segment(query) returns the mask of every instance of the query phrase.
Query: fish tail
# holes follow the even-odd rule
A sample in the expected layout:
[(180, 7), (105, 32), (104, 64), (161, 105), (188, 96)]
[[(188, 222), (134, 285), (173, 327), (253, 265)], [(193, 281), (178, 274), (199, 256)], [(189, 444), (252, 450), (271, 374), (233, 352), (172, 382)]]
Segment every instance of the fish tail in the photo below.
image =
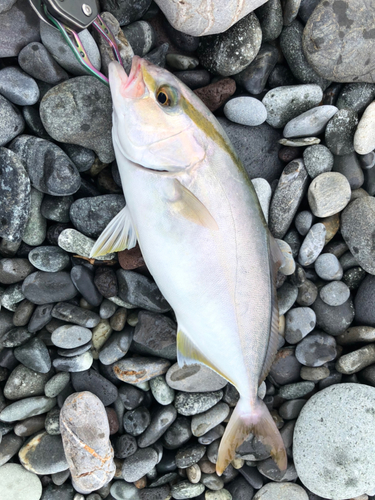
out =
[(219, 447), (217, 464), (216, 465), (216, 472), (220, 476), (235, 457), (236, 450), (248, 436), (251, 433), (258, 437), (263, 444), (270, 448), (270, 453), (280, 470), (285, 470), (287, 466), (287, 459), (285, 447), (283, 441), (274, 421), (271, 416), (267, 407), (259, 397), (254, 402), (241, 397), (229, 421)]

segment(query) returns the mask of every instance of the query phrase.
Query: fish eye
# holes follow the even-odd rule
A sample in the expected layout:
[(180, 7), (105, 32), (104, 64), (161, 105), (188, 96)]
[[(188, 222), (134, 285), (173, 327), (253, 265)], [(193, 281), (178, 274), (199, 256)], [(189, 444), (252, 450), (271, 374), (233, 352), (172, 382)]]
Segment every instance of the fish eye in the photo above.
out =
[(159, 104), (164, 107), (172, 107), (176, 105), (178, 101), (178, 92), (175, 88), (168, 85), (163, 85), (158, 88), (158, 89), (156, 93), (156, 99)]
[(163, 89), (159, 89), (157, 93), (157, 99), (160, 104), (164, 106), (166, 106), (170, 105), (170, 100), (166, 91), (162, 88)]

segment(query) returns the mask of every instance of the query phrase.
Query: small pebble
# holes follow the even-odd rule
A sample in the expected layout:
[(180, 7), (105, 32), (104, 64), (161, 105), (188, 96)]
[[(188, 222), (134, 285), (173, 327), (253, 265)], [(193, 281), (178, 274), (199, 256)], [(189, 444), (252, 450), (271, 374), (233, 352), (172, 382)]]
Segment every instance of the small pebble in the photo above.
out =
[(321, 299), (327, 304), (331, 306), (337, 306), (341, 305), (349, 299), (350, 295), (350, 291), (347, 285), (341, 281), (334, 281), (321, 288), (319, 294)]
[(332, 170), (334, 162), (334, 156), (326, 146), (318, 144), (306, 148), (303, 153), (303, 157), (306, 169), (310, 177), (313, 179), (319, 175), (326, 172), (330, 172)]

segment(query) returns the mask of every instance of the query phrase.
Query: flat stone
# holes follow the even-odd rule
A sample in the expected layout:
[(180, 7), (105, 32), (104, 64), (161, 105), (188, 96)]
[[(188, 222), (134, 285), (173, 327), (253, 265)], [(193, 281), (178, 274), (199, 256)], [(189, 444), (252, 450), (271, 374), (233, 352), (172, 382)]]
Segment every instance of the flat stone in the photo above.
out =
[(139, 480), (146, 474), (156, 465), (157, 461), (157, 453), (152, 447), (137, 450), (134, 454), (124, 460), (122, 467), (122, 475), (126, 482), (134, 482)]
[(292, 309), (287, 312), (286, 317), (285, 340), (290, 344), (295, 344), (302, 340), (303, 338), (315, 328), (316, 320), (315, 312), (311, 308), (307, 307), (298, 307)]
[(70, 262), (69, 255), (65, 251), (58, 247), (50, 246), (40, 246), (31, 250), (28, 256), (30, 263), (36, 268), (41, 271), (48, 272), (53, 272), (55, 273), (64, 269), (68, 266)]
[(327, 217), (336, 214), (345, 208), (349, 204), (351, 193), (350, 185), (345, 176), (337, 172), (326, 172), (328, 173), (323, 173), (316, 177), (309, 186), (308, 195), (308, 199), (310, 207), (314, 215), (318, 217)]
[(45, 384), (44, 390), (45, 396), (51, 398), (55, 397), (67, 386), (70, 381), (70, 374), (65, 372), (60, 372), (55, 375)]
[(138, 357), (136, 358), (128, 358), (119, 361), (113, 365), (113, 370), (117, 378), (127, 383), (134, 384), (147, 381), (155, 377), (166, 373), (171, 363), (168, 361), (161, 358), (146, 358)]
[(16, 402), (9, 405), (0, 412), (0, 421), (5, 422), (13, 422), (48, 412), (51, 409), (56, 405), (56, 398), (49, 398), (42, 396), (37, 396), (35, 397), (26, 398)]
[(275, 238), (283, 239), (292, 222), (304, 195), (307, 187), (308, 179), (308, 175), (302, 159), (298, 159), (289, 163), (284, 169), (279, 181), (270, 205), (269, 220), (269, 226), (271, 231)]
[(52, 84), (56, 84), (63, 80), (68, 79), (68, 75), (57, 63), (45, 47), (44, 45), (38, 42), (31, 42), (21, 50), (18, 56), (18, 63), (24, 71), (33, 77), (44, 82)]
[(354, 136), (358, 122), (358, 116), (355, 111), (344, 109), (340, 109), (327, 124), (325, 132), (325, 141), (327, 146), (333, 154), (340, 155), (345, 155), (354, 151), (354, 143), (353, 145)]
[(34, 269), (32, 265), (27, 259), (15, 258), (0, 259), (0, 284), (11, 284), (16, 283), (25, 279)]
[(228, 416), (229, 412), (229, 407), (226, 403), (220, 402), (210, 409), (202, 413), (193, 416), (192, 421), (192, 432), (194, 436), (199, 437), (203, 435), (210, 430), (223, 421)]
[(93, 362), (93, 357), (91, 352), (87, 351), (82, 354), (71, 357), (56, 357), (53, 361), (53, 365), (56, 369), (60, 371), (64, 371), (74, 373), (88, 370), (91, 366)]
[(207, 392), (221, 390), (227, 383), (227, 381), (210, 369), (202, 365), (191, 365), (180, 368), (176, 362), (175, 364), (170, 367), (166, 375), (167, 384), (173, 389), (188, 392), (197, 392), (197, 388), (201, 392)]
[(153, 312), (166, 312), (170, 310), (170, 306), (162, 295), (156, 284), (149, 278), (132, 271), (128, 271), (120, 269), (116, 273), (118, 281), (120, 298), (136, 307), (140, 307)]
[(186, 416), (190, 416), (205, 412), (211, 408), (215, 405), (222, 399), (223, 395), (223, 391), (215, 391), (217, 392), (193, 393), (179, 392), (176, 394), (175, 403), (174, 403), (178, 413)]
[(282, 483), (270, 482), (264, 486), (257, 492), (253, 498), (253, 500), (273, 500), (276, 498), (279, 500), (310, 500), (305, 490), (300, 486), (296, 484), (292, 483)]
[(234, 24), (238, 24), (238, 21), (264, 3), (264, 0), (246, 0), (244, 3), (237, 1), (229, 5), (224, 15), (220, 2), (215, 1), (211, 6), (211, 10), (208, 11), (206, 5), (194, 0), (190, 0), (185, 4), (171, 4), (163, 0), (158, 0), (156, 2), (164, 13), (170, 23), (175, 29), (187, 34), (194, 36), (208, 35), (225, 32)]
[(188, 445), (182, 448), (177, 452), (176, 457), (176, 465), (180, 468), (185, 469), (199, 462), (205, 454), (206, 450), (206, 447), (200, 444), (191, 444), (193, 445)]
[(40, 138), (27, 135), (22, 135), (14, 140), (10, 145), (10, 149), (20, 156), (25, 163), (27, 172), (30, 178), (32, 185), (40, 192), (55, 196), (66, 196), (75, 193), (79, 188), (81, 183), (81, 179), (78, 171), (75, 165), (60, 147), (50, 141)]
[(330, 374), (330, 372), (329, 368), (325, 366), (317, 367), (309, 367), (303, 366), (301, 369), (300, 375), (303, 380), (315, 382), (326, 379)]
[(52, 317), (68, 322), (76, 324), (82, 327), (89, 328), (93, 328), (97, 326), (100, 322), (100, 318), (95, 312), (85, 309), (79, 307), (69, 303), (65, 302), (58, 302), (54, 307), (52, 311)]
[(72, 374), (71, 379), (74, 390), (78, 392), (88, 391), (98, 397), (102, 402), (104, 406), (109, 406), (117, 399), (118, 395), (117, 387), (95, 370), (92, 369)]
[(375, 273), (374, 249), (372, 243), (372, 233), (368, 231), (368, 228), (373, 226), (373, 222), (375, 215), (375, 201), (373, 197), (364, 197), (355, 200), (349, 204), (342, 214), (341, 221), (341, 227), (342, 235), (350, 250), (360, 266), (366, 271), (371, 274)]
[(0, 482), (2, 490), (2, 496), (3, 500), (24, 500), (24, 493), (27, 489), (28, 500), (40, 500), (42, 493), (42, 484), (38, 476), (24, 469), (21, 465), (12, 463), (2, 465), (0, 472)]
[(176, 337), (177, 325), (171, 319), (159, 314), (146, 311), (140, 311), (138, 315), (138, 322), (135, 328), (133, 338), (132, 349), (143, 354), (149, 354), (154, 356), (158, 356), (175, 361), (177, 356), (176, 347)]
[(301, 138), (293, 138), (289, 139), (287, 138), (283, 138), (279, 140), (279, 143), (285, 146), (294, 147), (292, 148), (302, 147), (306, 147), (319, 144), (321, 141), (319, 138), (315, 137), (305, 137)]
[(0, 42), (0, 57), (13, 57), (17, 56), (22, 48), (26, 45), (31, 42), (40, 40), (39, 27), (39, 19), (29, 3), (19, 0), (11, 4), (7, 1), (8, 5), (3, 7), (3, 2), (1, 7), (0, 22), (3, 27), (1, 31)]
[(21, 346), (17, 347), (14, 351), (14, 355), (18, 361), (27, 367), (39, 373), (48, 373), (51, 368), (51, 359), (47, 348), (43, 341), (36, 337), (34, 337), (26, 343)]
[(287, 7), (294, 3), (295, 4), (293, 8), (295, 16), (297, 14), (300, 2), (293, 0), (288, 0), (284, 5), (284, 27), (280, 37), (280, 47), (291, 71), (298, 81), (307, 84), (318, 84), (323, 90), (328, 87), (330, 82), (329, 79), (324, 79), (307, 60), (303, 48), (303, 39), (304, 25), (297, 19), (291, 21), (291, 17), (286, 24), (285, 19), (288, 15), (288, 11)]
[(337, 306), (341, 305), (349, 299), (350, 295), (350, 291), (347, 285), (340, 281), (334, 281), (321, 288), (319, 293), (322, 300), (327, 304), (331, 306)]
[(19, 451), (19, 458), (22, 465), (28, 470), (37, 474), (51, 474), (63, 471), (68, 468), (68, 464), (66, 460), (60, 435), (51, 435), (44, 431), (31, 438)]
[(337, 111), (336, 106), (323, 105), (311, 109), (305, 112), (288, 122), (283, 131), (284, 137), (302, 137), (319, 135), (324, 132), (325, 127), (328, 122)]
[(313, 179), (322, 173), (328, 172), (332, 170), (334, 163), (334, 156), (326, 146), (320, 144), (316, 145), (310, 146), (304, 150), (303, 155), (306, 170), (308, 171), (309, 176)]
[[(75, 229), (67, 228), (60, 233), (58, 237), (58, 245), (63, 249), (68, 252), (76, 254), (80, 256), (89, 258), (92, 249), (96, 241), (87, 237)], [(114, 258), (115, 254), (107, 254), (103, 256), (97, 257), (96, 260), (110, 260)]]
[(25, 73), (19, 68), (14, 66), (10, 66), (0, 70), (0, 93), (12, 103), (20, 106), (31, 105), (35, 104), (39, 99), (39, 89), (35, 80)]
[(305, 85), (285, 86), (270, 90), (265, 96), (262, 101), (267, 110), (267, 123), (276, 128), (282, 128), (292, 119), (298, 116), (304, 112), (319, 104), (323, 95), (322, 89), (318, 85), (310, 84)]
[[(114, 160), (114, 155), (111, 138), (111, 102), (110, 91), (94, 77), (85, 76), (68, 80), (54, 87), (43, 97), (40, 107), (40, 114), (43, 124), (47, 131), (55, 140), (80, 145), (95, 151), (102, 163), (109, 163)], [(102, 117), (100, 121), (94, 118), (98, 116)], [(71, 99), (72, 94), (75, 100)]]
[[(337, 82), (352, 82), (359, 81), (373, 83), (373, 47), (372, 24), (369, 17), (364, 14), (361, 10), (362, 3), (358, 0), (339, 4), (334, 0), (327, 0), (326, 4), (321, 3), (315, 8), (306, 25), (303, 37), (303, 49), (309, 63), (319, 74), (328, 79)], [(360, 29), (358, 37), (353, 40), (352, 33)]]
[(44, 387), (51, 375), (51, 373), (47, 373), (45, 374), (36, 372), (21, 364), (20, 364), (11, 372), (3, 390), (5, 397), (12, 401), (22, 399), (26, 397), (44, 395)]
[(315, 311), (317, 326), (326, 332), (332, 335), (338, 335), (344, 332), (349, 327), (353, 320), (355, 314), (353, 302), (350, 298), (340, 306), (330, 306), (322, 301), (322, 299), (318, 296), (311, 308)]
[(349, 345), (358, 343), (362, 343), (375, 342), (375, 328), (370, 326), (355, 326), (349, 328), (342, 334), (336, 337), (337, 343), (341, 345)]
[(314, 367), (319, 367), (336, 358), (337, 352), (336, 342), (334, 337), (323, 332), (316, 331), (309, 335), (298, 344), (296, 348), (295, 355), (299, 362), (305, 366)]
[(69, 300), (76, 296), (77, 292), (67, 272), (47, 272), (37, 271), (26, 278), (23, 284), (22, 289), (23, 294), (32, 302), (36, 304), (46, 304), (48, 303)]
[(113, 459), (114, 453), (109, 438), (109, 426), (108, 421), (103, 403), (94, 395), (89, 392), (81, 392), (73, 394), (66, 399), (61, 410), (60, 421), (62, 439), (66, 457), (72, 477), (73, 487), (80, 493), (87, 494), (107, 484), (113, 477), (115, 473), (115, 465)]
[[(333, 498), (344, 498), (355, 497), (365, 492), (370, 492), (374, 490), (374, 477), (368, 460), (372, 453), (374, 437), (369, 429), (373, 429), (374, 417), (372, 410), (375, 398), (375, 392), (374, 388), (359, 384), (351, 384), (347, 383), (332, 386), (320, 391), (309, 400), (302, 410), (297, 420), (294, 433), (293, 454), (294, 462), (299, 476), (304, 485), (315, 494)], [(326, 471), (335, 468), (335, 474), (327, 475)]]

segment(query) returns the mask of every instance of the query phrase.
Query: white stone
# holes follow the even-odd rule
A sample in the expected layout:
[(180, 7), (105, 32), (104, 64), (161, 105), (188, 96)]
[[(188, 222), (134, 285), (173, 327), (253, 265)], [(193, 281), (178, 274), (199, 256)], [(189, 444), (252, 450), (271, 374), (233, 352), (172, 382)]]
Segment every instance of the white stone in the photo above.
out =
[(344, 209), (349, 203), (351, 195), (351, 190), (350, 185), (346, 177), (340, 173), (336, 172), (327, 172), (319, 175), (313, 179), (308, 190), (308, 200), (312, 213), (317, 217), (321, 218), (328, 217), (337, 213)]
[(271, 186), (266, 179), (260, 178), (256, 178), (251, 181), (258, 197), (259, 202), (261, 206), (263, 214), (265, 218), (266, 222), (268, 222), (269, 212), (269, 207), (272, 194)]
[(7, 463), (0, 467), (0, 482), (1, 500), (40, 500), (42, 493), (42, 485), (39, 477), (35, 474), (26, 470), (25, 468), (18, 464)]
[(355, 151), (359, 154), (364, 155), (369, 153), (375, 149), (375, 101), (373, 101), (366, 109), (363, 114), (361, 119), (357, 127), (354, 137), (354, 147)]
[(184, 33), (194, 36), (199, 36), (222, 33), (245, 16), (266, 2), (268, 0), (233, 0), (224, 4), (222, 0), (186, 0), (182, 1), (160, 0), (156, 0), (156, 2), (167, 18), (170, 24), (176, 29)]
[(262, 102), (255, 98), (246, 96), (237, 97), (230, 100), (226, 103), (223, 110), (226, 117), (231, 121), (242, 125), (253, 126), (258, 126), (265, 122), (267, 118), (267, 110)]

